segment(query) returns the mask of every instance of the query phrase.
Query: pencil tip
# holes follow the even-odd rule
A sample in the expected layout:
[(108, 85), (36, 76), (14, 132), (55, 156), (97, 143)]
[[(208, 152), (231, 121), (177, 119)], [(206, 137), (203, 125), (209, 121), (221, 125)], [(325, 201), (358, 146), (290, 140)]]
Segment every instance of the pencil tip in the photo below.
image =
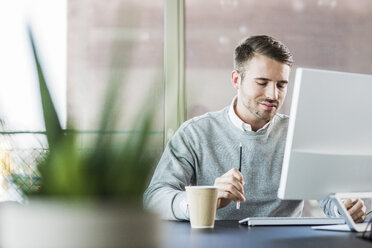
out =
[(240, 143), (240, 147), (242, 147), (242, 143)]

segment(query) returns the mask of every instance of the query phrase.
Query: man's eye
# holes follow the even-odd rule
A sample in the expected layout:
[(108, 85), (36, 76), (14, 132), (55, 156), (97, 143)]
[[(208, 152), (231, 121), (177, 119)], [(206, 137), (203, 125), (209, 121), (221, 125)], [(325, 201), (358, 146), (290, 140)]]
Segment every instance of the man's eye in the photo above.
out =
[(256, 83), (261, 86), (266, 86), (267, 83), (263, 82), (259, 82), (257, 81)]
[(286, 85), (284, 84), (278, 84), (277, 87), (281, 89), (286, 87)]

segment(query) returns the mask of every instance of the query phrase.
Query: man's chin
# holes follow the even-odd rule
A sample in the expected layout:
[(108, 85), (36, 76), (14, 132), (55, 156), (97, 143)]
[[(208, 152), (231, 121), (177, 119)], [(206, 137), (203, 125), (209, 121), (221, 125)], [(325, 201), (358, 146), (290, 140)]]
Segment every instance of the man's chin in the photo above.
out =
[(261, 120), (270, 121), (271, 121), (276, 114), (277, 111), (263, 111), (265, 112), (261, 113)]

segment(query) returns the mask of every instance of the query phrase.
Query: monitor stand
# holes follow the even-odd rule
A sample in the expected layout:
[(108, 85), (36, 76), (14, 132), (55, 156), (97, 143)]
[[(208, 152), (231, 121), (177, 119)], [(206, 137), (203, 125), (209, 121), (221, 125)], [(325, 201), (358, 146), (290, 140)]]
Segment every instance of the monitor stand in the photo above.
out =
[(368, 230), (369, 232), (371, 230), (371, 226), (366, 223), (358, 224), (356, 224), (348, 213), (348, 212), (343, 203), (342, 204), (342, 199), (359, 198), (372, 198), (372, 192), (361, 192), (359, 193), (340, 193), (330, 194), (330, 198), (334, 201), (341, 215), (344, 219), (346, 223), (346, 225), (333, 225), (327, 226), (313, 227), (313, 229), (329, 230), (340, 231), (345, 231), (362, 232), (367, 231), (367, 227), (368, 225)]

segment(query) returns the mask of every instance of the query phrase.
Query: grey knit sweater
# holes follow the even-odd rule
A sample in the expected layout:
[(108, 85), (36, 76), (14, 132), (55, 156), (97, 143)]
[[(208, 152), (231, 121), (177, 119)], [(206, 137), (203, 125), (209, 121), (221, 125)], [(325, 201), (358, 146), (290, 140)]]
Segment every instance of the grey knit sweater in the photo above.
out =
[[(178, 130), (167, 145), (158, 165), (148, 188), (144, 194), (144, 207), (159, 212), (164, 219), (189, 219), (187, 208), (187, 202), (185, 190), (185, 186), (192, 185), (213, 185), (215, 179), (235, 167), (239, 166), (239, 143), (243, 144), (242, 171), (245, 183), (244, 187), (246, 202), (241, 203), (240, 210), (236, 210), (234, 201), (224, 208), (217, 210), (216, 219), (222, 219), (239, 220), (247, 217), (260, 216), (300, 216), (303, 208), (303, 201), (294, 201), (277, 199), (277, 191), (279, 186), (288, 122), (288, 116), (277, 114), (269, 124), (256, 132), (239, 130), (228, 117), (229, 106), (219, 111), (206, 114), (186, 121)], [(328, 201), (324, 201), (322, 206), (327, 214), (334, 215), (329, 210), (334, 206)]]

